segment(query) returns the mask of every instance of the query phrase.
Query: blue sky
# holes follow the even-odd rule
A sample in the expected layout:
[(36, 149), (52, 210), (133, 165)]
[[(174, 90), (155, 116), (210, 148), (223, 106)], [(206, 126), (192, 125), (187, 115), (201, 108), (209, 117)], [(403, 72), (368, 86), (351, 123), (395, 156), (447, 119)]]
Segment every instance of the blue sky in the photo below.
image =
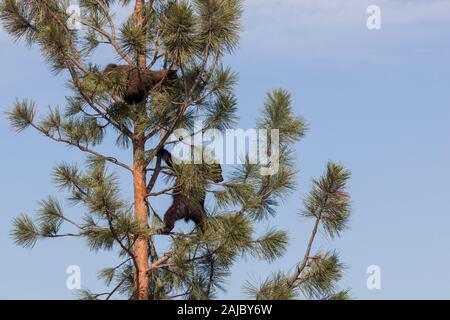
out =
[[(242, 286), (246, 279), (263, 279), (270, 271), (290, 270), (303, 255), (312, 224), (297, 215), (312, 178), (321, 174), (328, 160), (339, 161), (354, 172), (350, 187), (354, 212), (350, 230), (339, 241), (331, 242), (321, 237), (314, 248), (337, 249), (348, 268), (341, 287), (351, 287), (353, 297), (365, 299), (425, 298), (450, 299), (450, 273), (446, 268), (450, 263), (450, 214), (448, 198), (450, 175), (450, 89), (450, 0), (277, 0), (247, 0), (243, 21), (244, 29), (240, 48), (235, 55), (226, 58), (226, 63), (241, 74), (238, 88), (240, 128), (252, 127), (263, 102), (265, 93), (275, 87), (284, 87), (293, 93), (296, 111), (309, 121), (310, 129), (305, 139), (296, 146), (298, 177), (298, 190), (291, 195), (270, 224), (290, 232), (291, 244), (285, 257), (272, 265), (251, 260), (239, 264), (228, 283), (226, 298), (242, 298)], [(0, 246), (2, 250), (0, 281), (0, 298), (73, 299), (75, 295), (66, 288), (66, 267), (75, 263), (82, 268), (82, 286), (101, 291), (103, 285), (96, 280), (96, 271), (117, 262), (113, 255), (92, 253), (78, 240), (40, 242), (32, 251), (15, 246), (8, 234), (11, 228), (11, 220), (21, 212), (34, 213), (39, 200), (57, 192), (50, 182), (49, 172), (56, 163), (65, 160), (82, 162), (83, 156), (78, 152), (53, 143), (31, 131), (18, 135), (11, 131), (5, 117), (0, 115), (0, 148), (2, 152), (0, 171)], [(64, 104), (64, 89), (60, 78), (53, 77), (37, 51), (12, 42), (0, 28), (0, 108), (7, 111), (16, 97), (27, 97), (37, 101), (42, 111), (49, 105)], [(382, 31), (369, 31), (366, 27), (366, 9), (369, 4), (380, 5), (382, 12)], [(369, 265), (378, 265), (381, 269), (382, 290), (369, 291), (366, 286), (366, 270)], [(129, 190), (130, 180), (123, 175), (124, 190)], [(68, 208), (71, 214), (77, 215), (76, 208)], [(128, 160), (127, 154), (119, 152), (123, 159)], [(164, 208), (166, 202), (157, 204)]]

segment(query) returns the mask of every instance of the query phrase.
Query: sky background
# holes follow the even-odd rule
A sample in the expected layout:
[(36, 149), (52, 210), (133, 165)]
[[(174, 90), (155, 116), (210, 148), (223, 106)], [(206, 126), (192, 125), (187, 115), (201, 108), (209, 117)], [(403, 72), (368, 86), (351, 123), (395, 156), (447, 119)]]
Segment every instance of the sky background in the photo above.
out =
[[(284, 258), (272, 264), (251, 260), (242, 262), (234, 269), (223, 298), (244, 298), (242, 287), (247, 279), (263, 280), (272, 271), (291, 270), (303, 255), (313, 223), (296, 215), (302, 207), (302, 199), (311, 186), (310, 179), (323, 173), (327, 160), (339, 161), (353, 172), (350, 188), (352, 198), (353, 216), (350, 230), (344, 233), (342, 239), (332, 242), (320, 235), (314, 249), (337, 249), (348, 268), (340, 287), (351, 288), (353, 297), (363, 299), (450, 299), (450, 231), (449, 183), (450, 179), (450, 0), (246, 0), (240, 50), (224, 61), (241, 75), (237, 89), (239, 101), (239, 128), (252, 128), (262, 107), (266, 92), (279, 86), (292, 92), (296, 112), (306, 119), (310, 127), (308, 134), (295, 148), (298, 168), (298, 188), (279, 209), (277, 217), (267, 223), (290, 232), (291, 243)], [(50, 105), (63, 105), (65, 92), (62, 77), (53, 77), (37, 50), (12, 42), (0, 28), (0, 149), (2, 153), (0, 171), (0, 298), (74, 299), (76, 294), (66, 288), (66, 268), (70, 265), (80, 265), (82, 272), (82, 285), (95, 291), (103, 291), (103, 284), (95, 279), (98, 269), (115, 265), (115, 255), (90, 253), (81, 240), (42, 241), (32, 251), (15, 246), (10, 236), (11, 220), (22, 212), (33, 214), (38, 207), (37, 202), (51, 194), (57, 194), (49, 174), (54, 165), (65, 160), (82, 163), (84, 156), (78, 152), (54, 143), (32, 131), (18, 135), (10, 129), (3, 112), (11, 107), (16, 97), (34, 99), (43, 111)], [(381, 7), (382, 30), (370, 31), (366, 28), (366, 7), (372, 3)], [(366, 268), (377, 264), (381, 269), (382, 290), (368, 290)], [(124, 196), (130, 198), (131, 179), (123, 177)], [(109, 62), (104, 55), (98, 62), (105, 65)], [(68, 208), (71, 215), (77, 215), (76, 208)], [(120, 151), (121, 159), (130, 160), (124, 152)], [(156, 205), (165, 208), (167, 200)]]

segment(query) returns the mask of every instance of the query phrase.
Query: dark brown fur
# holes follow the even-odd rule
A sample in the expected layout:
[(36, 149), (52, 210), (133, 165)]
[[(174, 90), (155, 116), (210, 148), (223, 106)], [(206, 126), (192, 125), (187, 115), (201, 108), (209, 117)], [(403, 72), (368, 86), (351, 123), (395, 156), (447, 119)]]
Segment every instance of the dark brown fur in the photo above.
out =
[[(173, 201), (171, 206), (164, 215), (164, 228), (159, 230), (159, 234), (169, 234), (175, 226), (176, 221), (183, 219), (187, 222), (191, 220), (199, 227), (203, 230), (204, 223), (206, 216), (204, 205), (205, 203), (206, 192), (199, 197), (198, 203), (193, 203), (187, 199), (182, 193), (179, 187), (173, 190)], [(170, 153), (167, 150), (163, 149), (158, 152), (158, 157), (162, 158), (170, 168), (173, 168), (172, 157)], [(220, 170), (218, 175), (216, 177), (212, 178), (215, 183), (223, 182), (222, 172), (219, 164), (217, 165)], [(177, 180), (174, 184), (177, 185)]]
[(102, 73), (107, 76), (109, 73), (117, 71), (123, 73), (123, 76), (126, 77), (127, 81), (126, 91), (123, 97), (124, 101), (129, 104), (137, 104), (145, 100), (151, 90), (159, 85), (165, 86), (177, 79), (177, 70), (168, 70), (152, 71), (145, 68), (140, 70), (135, 67), (131, 67), (127, 65), (123, 65), (109, 64)]

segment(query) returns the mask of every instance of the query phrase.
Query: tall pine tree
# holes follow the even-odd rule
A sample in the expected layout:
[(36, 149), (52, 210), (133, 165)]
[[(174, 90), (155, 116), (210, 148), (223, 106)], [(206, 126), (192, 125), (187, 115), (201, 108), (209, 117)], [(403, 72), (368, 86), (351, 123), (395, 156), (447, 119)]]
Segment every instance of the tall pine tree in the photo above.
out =
[[(111, 290), (101, 294), (83, 291), (83, 298), (108, 299), (115, 296), (141, 300), (178, 298), (193, 299), (210, 299), (216, 297), (232, 267), (240, 259), (246, 256), (273, 262), (283, 255), (288, 242), (288, 236), (285, 232), (273, 229), (258, 237), (255, 230), (258, 223), (276, 216), (278, 203), (295, 188), (295, 172), (291, 148), (306, 132), (305, 122), (293, 113), (290, 94), (283, 90), (275, 90), (268, 94), (262, 114), (256, 125), (261, 129), (280, 129), (280, 168), (273, 176), (261, 176), (261, 165), (251, 164), (248, 159), (234, 170), (218, 188), (212, 187), (210, 167), (203, 165), (178, 165), (172, 168), (165, 165), (158, 153), (163, 148), (183, 142), (170, 139), (176, 128), (192, 129), (195, 119), (202, 118), (204, 127), (200, 130), (233, 128), (236, 118), (236, 100), (234, 91), (237, 75), (221, 63), (224, 55), (234, 52), (238, 45), (242, 4), (240, 0), (80, 0), (81, 18), (75, 21), (68, 10), (69, 2), (59, 0), (1, 0), (0, 17), (4, 27), (13, 38), (38, 47), (55, 74), (63, 74), (72, 93), (66, 100), (66, 109), (52, 108), (45, 116), (38, 116), (35, 102), (19, 99), (7, 114), (12, 125), (18, 131), (31, 128), (52, 140), (76, 148), (88, 155), (86, 168), (81, 169), (74, 164), (63, 163), (54, 168), (53, 177), (58, 187), (66, 192), (68, 201), (86, 207), (86, 213), (76, 218), (65, 215), (61, 201), (51, 196), (42, 202), (36, 220), (24, 214), (15, 219), (13, 233), (16, 244), (32, 248), (38, 240), (48, 238), (78, 237), (86, 239), (91, 250), (116, 250), (122, 262), (118, 265), (98, 272)], [(320, 225), (332, 239), (346, 228), (350, 213), (349, 198), (345, 190), (349, 174), (341, 165), (329, 163), (324, 176), (314, 182), (302, 215), (314, 219), (315, 223), (304, 257), (293, 272), (278, 272), (260, 284), (247, 283), (246, 288), (250, 296), (257, 299), (287, 299), (294, 298), (341, 299), (349, 297), (346, 291), (338, 292), (337, 283), (344, 269), (335, 252), (313, 252), (313, 244)], [(181, 193), (189, 201), (201, 201), (199, 195), (208, 193), (208, 219), (202, 231), (158, 235), (162, 223), (162, 213), (155, 211), (152, 205), (158, 198), (175, 192)], [(113, 136), (117, 144), (132, 153), (132, 163), (127, 163), (97, 150), (107, 137)], [(128, 203), (121, 198), (119, 181), (110, 166), (129, 173), (133, 179), (134, 203)], [(118, 65), (95, 64), (93, 53), (101, 47), (108, 47), (114, 54)], [(123, 23), (119, 24), (113, 12), (118, 9), (132, 11)], [(162, 252), (155, 243), (155, 237), (168, 237), (169, 249)], [(80, 23), (81, 29), (73, 29), (68, 21)]]

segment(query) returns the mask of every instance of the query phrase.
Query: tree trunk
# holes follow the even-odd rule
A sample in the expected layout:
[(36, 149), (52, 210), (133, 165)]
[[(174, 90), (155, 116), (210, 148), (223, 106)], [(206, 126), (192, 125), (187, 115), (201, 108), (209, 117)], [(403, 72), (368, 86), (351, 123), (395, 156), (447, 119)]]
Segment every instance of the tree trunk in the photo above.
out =
[[(144, 134), (139, 132), (135, 132), (135, 139), (133, 140), (134, 160), (133, 159), (134, 167), (134, 202), (135, 218), (142, 224), (148, 226), (148, 206), (146, 201), (147, 191), (146, 170), (144, 162), (145, 146), (145, 141)], [(148, 292), (149, 280), (148, 274), (149, 264), (148, 260), (149, 252), (148, 242), (146, 237), (141, 237), (136, 240), (134, 248), (135, 248), (136, 269), (135, 280), (135, 299), (140, 300), (148, 300), (149, 296)], [(141, 26), (145, 23), (144, 8), (145, 0), (136, 0), (133, 15), (137, 25)], [(146, 57), (145, 52), (137, 52), (137, 60), (138, 68), (146, 67)], [(142, 39), (145, 46), (145, 34)]]
[[(147, 193), (146, 176), (146, 170), (143, 157), (145, 150), (145, 140), (141, 138), (133, 141), (134, 157), (134, 210), (136, 219), (143, 225), (148, 226), (148, 206), (146, 200)], [(140, 300), (148, 300), (148, 272), (149, 266), (148, 259), (149, 251), (147, 237), (140, 237), (135, 241), (134, 252), (136, 261), (135, 288), (135, 299)]]
[[(144, 25), (145, 19), (143, 10), (144, 8), (145, 0), (136, 0), (135, 4), (134, 13), (134, 19), (135, 19), (138, 26), (140, 26)], [(144, 49), (144, 52), (138, 52), (137, 54), (137, 58), (138, 68), (145, 68), (146, 66), (146, 54)], [(144, 33), (141, 40), (144, 45), (146, 41), (146, 34)]]

